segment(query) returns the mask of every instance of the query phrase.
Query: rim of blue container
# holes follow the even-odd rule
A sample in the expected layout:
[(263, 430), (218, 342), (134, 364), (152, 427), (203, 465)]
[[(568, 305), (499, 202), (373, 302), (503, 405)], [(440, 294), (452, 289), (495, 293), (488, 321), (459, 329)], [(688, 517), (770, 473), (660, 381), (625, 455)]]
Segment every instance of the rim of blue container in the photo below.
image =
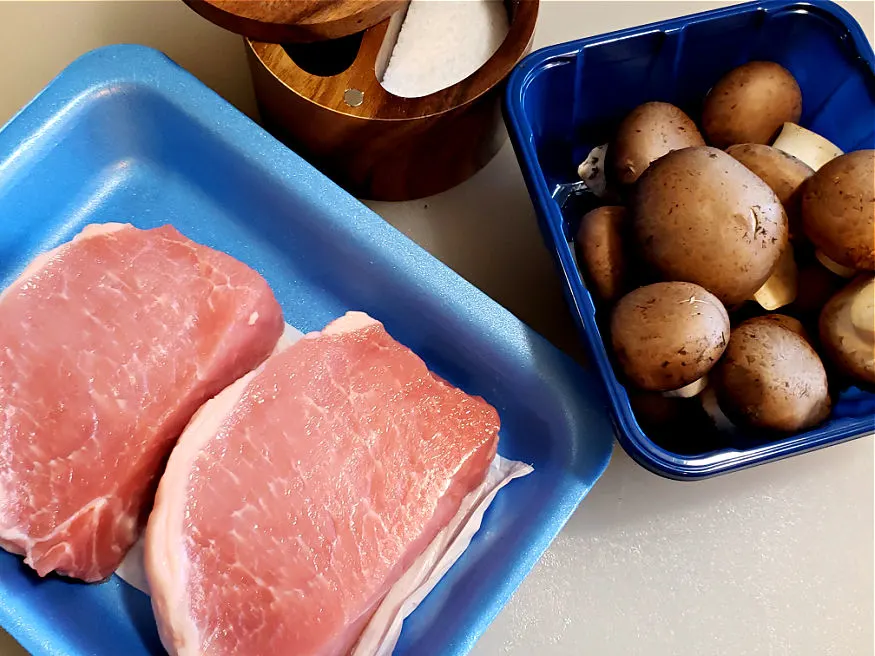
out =
[(509, 77), (504, 95), (504, 108), (507, 127), (537, 213), (542, 232), (551, 242), (548, 246), (558, 260), (566, 294), (578, 328), (609, 395), (611, 412), (618, 440), (628, 454), (640, 464), (658, 475), (679, 480), (692, 480), (712, 477), (866, 436), (875, 431), (875, 419), (860, 418), (837, 425), (819, 428), (745, 450), (724, 449), (691, 456), (675, 454), (657, 445), (644, 433), (634, 415), (626, 389), (616, 376), (595, 318), (595, 306), (583, 283), (562, 229), (563, 217), (543, 174), (534, 145), (534, 132), (524, 109), (525, 98), (529, 85), (540, 72), (561, 60), (575, 58), (585, 48), (656, 31), (665, 31), (699, 22), (711, 21), (746, 12), (783, 10), (791, 7), (825, 13), (841, 24), (852, 41), (856, 53), (875, 78), (875, 52), (858, 23), (846, 10), (830, 0), (765, 0), (739, 4), (628, 28), (545, 47), (530, 54), (517, 65)]

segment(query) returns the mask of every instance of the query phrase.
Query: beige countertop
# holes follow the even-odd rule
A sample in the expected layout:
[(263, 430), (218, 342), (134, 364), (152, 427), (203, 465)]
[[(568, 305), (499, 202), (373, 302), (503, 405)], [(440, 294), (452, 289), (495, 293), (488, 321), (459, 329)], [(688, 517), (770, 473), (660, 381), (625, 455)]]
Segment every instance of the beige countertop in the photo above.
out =
[[(617, 448), (610, 468), (474, 650), (475, 656), (496, 654), (698, 656), (733, 654), (870, 656), (873, 652), (873, 440), (869, 438), (702, 483), (680, 484), (644, 472)], [(77, 55), (102, 44), (136, 42), (161, 49), (247, 113), (254, 114), (254, 102), (241, 40), (201, 19), (177, 0), (0, 1), (0, 123), (7, 119)], [(439, 196), (408, 203), (370, 203), (384, 218), (550, 338), (574, 350), (576, 342), (553, 267), (539, 235), (530, 202), (511, 148), (507, 144), (493, 161), (473, 179)], [(718, 2), (543, 1), (535, 46), (552, 43), (717, 6)], [(873, 2), (841, 2), (861, 23), (871, 41), (875, 27)], [(23, 652), (0, 630), (0, 656), (18, 656)]]

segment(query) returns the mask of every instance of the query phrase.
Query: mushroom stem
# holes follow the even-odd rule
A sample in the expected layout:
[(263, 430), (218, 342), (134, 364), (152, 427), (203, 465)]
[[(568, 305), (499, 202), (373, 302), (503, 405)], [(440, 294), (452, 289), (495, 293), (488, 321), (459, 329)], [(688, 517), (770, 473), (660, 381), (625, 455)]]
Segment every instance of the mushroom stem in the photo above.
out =
[(826, 268), (835, 274), (843, 278), (852, 278), (857, 272), (853, 269), (845, 266), (834, 261), (820, 250), (815, 250), (815, 258)]
[(702, 376), (702, 377), (683, 387), (673, 390), (663, 392), (663, 396), (671, 398), (691, 398), (701, 393), (707, 387), (707, 376)]
[(786, 122), (783, 126), (772, 146), (800, 160), (816, 171), (829, 161), (843, 154), (842, 150), (825, 138), (794, 123)]
[(710, 418), (719, 432), (724, 433), (732, 433), (736, 432), (737, 428), (721, 409), (718, 402), (716, 393), (713, 387), (708, 387), (700, 396), (703, 409)]
[(757, 303), (765, 309), (771, 311), (790, 304), (796, 299), (797, 291), (797, 269), (792, 248), (788, 246), (781, 255), (772, 274), (766, 282), (754, 293), (753, 298)]
[(605, 172), (605, 160), (608, 147), (609, 144), (603, 144), (592, 149), (587, 157), (579, 166), (577, 171), (580, 178), (585, 182), (588, 189), (596, 196), (600, 198), (605, 196), (607, 192), (607, 184)]

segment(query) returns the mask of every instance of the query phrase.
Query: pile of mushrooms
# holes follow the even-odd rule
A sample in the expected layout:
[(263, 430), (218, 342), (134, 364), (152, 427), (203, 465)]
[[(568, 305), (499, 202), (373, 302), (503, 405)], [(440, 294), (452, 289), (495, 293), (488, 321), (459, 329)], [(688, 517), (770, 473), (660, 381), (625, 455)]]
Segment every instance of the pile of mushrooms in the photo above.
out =
[(619, 125), (612, 141), (595, 149), (577, 170), (589, 189), (606, 204), (584, 215), (574, 241), (578, 262), (589, 290), (605, 310), (615, 362), (635, 399), (648, 399), (642, 407), (659, 408), (652, 400), (697, 396), (718, 429), (732, 431), (741, 428), (795, 433), (815, 426), (829, 417), (832, 391), (849, 384), (875, 387), (875, 150), (844, 153), (830, 141), (798, 124), (803, 114), (803, 95), (791, 72), (775, 62), (750, 62), (726, 73), (705, 96), (699, 125), (679, 107), (663, 102), (648, 102), (634, 109)]

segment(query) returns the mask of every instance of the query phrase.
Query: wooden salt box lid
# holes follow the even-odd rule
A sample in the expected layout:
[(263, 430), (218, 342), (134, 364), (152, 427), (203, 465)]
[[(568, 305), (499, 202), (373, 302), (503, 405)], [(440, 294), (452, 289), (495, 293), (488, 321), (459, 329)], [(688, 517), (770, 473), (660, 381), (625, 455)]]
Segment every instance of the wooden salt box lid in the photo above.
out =
[(409, 0), (183, 0), (187, 5), (202, 16), (219, 26), (254, 40), (274, 43), (307, 42), (334, 39), (360, 32), (379, 23), (407, 5)]

